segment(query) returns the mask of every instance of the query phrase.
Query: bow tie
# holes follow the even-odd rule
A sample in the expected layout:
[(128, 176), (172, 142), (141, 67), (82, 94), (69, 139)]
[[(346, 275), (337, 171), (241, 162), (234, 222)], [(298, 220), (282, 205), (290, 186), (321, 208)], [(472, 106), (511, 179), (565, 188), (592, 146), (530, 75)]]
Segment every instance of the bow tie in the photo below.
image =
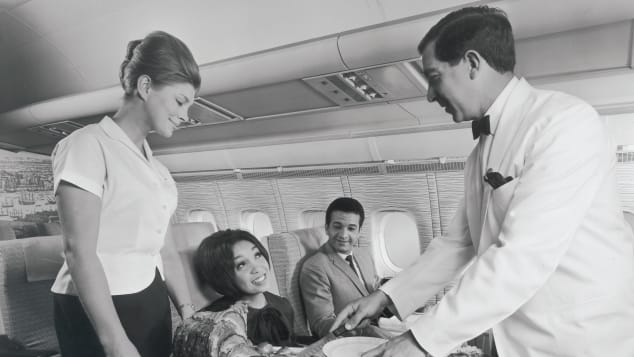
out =
[(489, 116), (487, 115), (480, 119), (472, 121), (472, 128), (473, 140), (478, 139), (480, 135), (489, 135), (491, 134)]

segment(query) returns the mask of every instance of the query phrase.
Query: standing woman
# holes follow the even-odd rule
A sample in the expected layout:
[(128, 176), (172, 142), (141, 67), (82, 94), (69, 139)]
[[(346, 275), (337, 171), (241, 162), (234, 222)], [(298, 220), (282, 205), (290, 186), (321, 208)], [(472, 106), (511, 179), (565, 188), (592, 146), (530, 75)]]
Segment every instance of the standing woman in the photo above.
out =
[(171, 348), (171, 319), (168, 291), (183, 318), (188, 318), (194, 312), (185, 282), (183, 269), (169, 235), (169, 220), (176, 207), (177, 195), (175, 184), (167, 169), (154, 158), (146, 140), (147, 134), (151, 131), (168, 138), (182, 121), (187, 119), (187, 112), (201, 83), (198, 67), (190, 51), (183, 42), (169, 34), (156, 31), (141, 40), (131, 41), (120, 70), (120, 80), (125, 92), (123, 103), (113, 117), (106, 116), (99, 123), (86, 126), (59, 142), (52, 154), (55, 192), (63, 230), (65, 261), (53, 285), (55, 325), (62, 356), (154, 357), (169, 356)]

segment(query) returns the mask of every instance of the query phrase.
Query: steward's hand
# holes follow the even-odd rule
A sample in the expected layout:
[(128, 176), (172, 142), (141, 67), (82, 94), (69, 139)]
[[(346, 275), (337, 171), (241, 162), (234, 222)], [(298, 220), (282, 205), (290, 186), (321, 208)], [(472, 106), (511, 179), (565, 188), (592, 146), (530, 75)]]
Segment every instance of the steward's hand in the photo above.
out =
[(378, 290), (370, 295), (349, 303), (337, 316), (330, 330), (331, 332), (341, 325), (344, 321), (347, 330), (351, 330), (357, 327), (364, 320), (378, 316), (383, 309), (388, 305), (390, 301), (388, 296), (382, 290)]

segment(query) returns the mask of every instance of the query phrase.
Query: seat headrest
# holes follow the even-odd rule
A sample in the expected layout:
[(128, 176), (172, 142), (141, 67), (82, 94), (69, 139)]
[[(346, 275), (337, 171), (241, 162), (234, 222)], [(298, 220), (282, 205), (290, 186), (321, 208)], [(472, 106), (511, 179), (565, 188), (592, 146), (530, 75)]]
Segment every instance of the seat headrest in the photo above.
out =
[(172, 225), (172, 233), (177, 249), (180, 251), (193, 248), (196, 249), (202, 240), (211, 234), (215, 232), (213, 224), (208, 222), (190, 222), (188, 223), (178, 223)]
[(208, 305), (212, 301), (221, 296), (210, 287), (200, 283), (194, 270), (193, 262), (193, 258), (195, 251), (202, 240), (214, 232), (214, 225), (208, 222), (191, 222), (189, 223), (180, 223), (172, 225), (172, 238), (178, 251), (184, 271), (186, 282), (188, 286), (193, 303), (198, 309)]
[(48, 236), (24, 238), (19, 240), (23, 246), (25, 261), (27, 281), (32, 282), (55, 279), (64, 261), (63, 248), (63, 241), (61, 235), (55, 235), (53, 236)]
[(295, 235), (307, 254), (309, 254), (319, 249), (328, 239), (324, 227), (315, 227), (297, 230), (291, 231), (288, 233)]

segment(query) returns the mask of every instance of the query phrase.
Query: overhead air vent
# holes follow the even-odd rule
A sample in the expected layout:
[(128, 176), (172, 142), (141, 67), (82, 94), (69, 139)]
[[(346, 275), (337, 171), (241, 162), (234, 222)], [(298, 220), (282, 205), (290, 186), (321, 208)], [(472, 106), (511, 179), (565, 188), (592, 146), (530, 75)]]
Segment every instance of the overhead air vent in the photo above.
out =
[(220, 123), (232, 121), (243, 120), (243, 118), (221, 106), (201, 97), (197, 97), (188, 112), (189, 120), (181, 125), (184, 127), (189, 127)]
[(43, 135), (56, 138), (62, 138), (67, 136), (74, 131), (83, 127), (85, 125), (72, 121), (64, 121), (62, 122), (52, 123), (34, 127), (28, 128), (27, 130)]
[(322, 76), (306, 78), (304, 80), (308, 85), (340, 106), (346, 106), (377, 102), (393, 101), (420, 97), (425, 95), (427, 86), (419, 64), (414, 61), (404, 61), (380, 66), (330, 74)]

